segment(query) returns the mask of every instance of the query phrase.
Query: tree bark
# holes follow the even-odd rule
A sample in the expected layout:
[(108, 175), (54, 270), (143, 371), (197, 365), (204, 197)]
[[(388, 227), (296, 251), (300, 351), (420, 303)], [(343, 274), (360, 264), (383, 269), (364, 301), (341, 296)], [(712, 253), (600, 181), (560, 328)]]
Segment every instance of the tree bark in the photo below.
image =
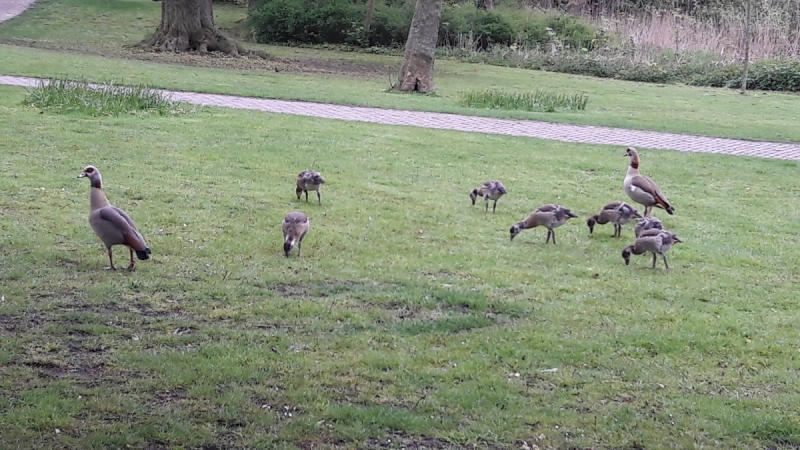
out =
[(204, 54), (210, 51), (218, 51), (236, 56), (249, 53), (249, 51), (240, 45), (215, 26), (213, 15), (212, 0), (162, 0), (162, 16), (160, 24), (154, 34), (136, 45), (138, 47), (151, 48), (157, 51), (168, 51), (181, 52), (194, 50)]
[(405, 46), (404, 59), (398, 79), (393, 88), (400, 91), (409, 92), (414, 91), (424, 93), (432, 92), (435, 88), (433, 81), (433, 73), (435, 58), (435, 50), (438, 38), (439, 25), (442, 9), (442, 0), (417, 0), (414, 14), (410, 28), (408, 38)]
[(373, 18), (375, 7), (375, 0), (368, 0), (368, 4), (365, 22), (364, 29), (365, 34), (365, 38), (368, 38)]
[(744, 39), (744, 55), (742, 76), (741, 85), (741, 94), (744, 95), (747, 91), (747, 86), (749, 66), (750, 46), (750, 30), (751, 24), (752, 0), (746, 0), (745, 8)]

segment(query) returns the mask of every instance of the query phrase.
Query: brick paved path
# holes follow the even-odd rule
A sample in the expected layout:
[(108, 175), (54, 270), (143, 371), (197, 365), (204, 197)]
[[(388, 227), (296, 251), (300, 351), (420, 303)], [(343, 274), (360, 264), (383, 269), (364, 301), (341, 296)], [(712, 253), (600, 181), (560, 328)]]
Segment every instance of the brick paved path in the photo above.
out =
[[(706, 153), (718, 153), (779, 159), (800, 160), (800, 144), (791, 144), (747, 141), (605, 127), (572, 125), (520, 120), (499, 119), (439, 113), (421, 112), (324, 104), (309, 102), (272, 100), (243, 97), (161, 90), (173, 99), (193, 104), (255, 110), (331, 119), (417, 127), (529, 137), (567, 142), (612, 145)], [(35, 0), (0, 0), (0, 22), (10, 19), (27, 9)], [(0, 84), (31, 87), (39, 83), (37, 78), (0, 76)]]
[(20, 14), (28, 8), (35, 0), (0, 0), (0, 23), (10, 19)]
[[(690, 152), (715, 153), (792, 160), (800, 160), (800, 144), (760, 142), (604, 127), (573, 125), (520, 120), (499, 119), (451, 114), (347, 106), (296, 101), (273, 100), (223, 95), (161, 90), (175, 100), (200, 105), (235, 108), (340, 120), (484, 133), (537, 138), (567, 142), (608, 145), (629, 146), (640, 148), (665, 149)], [(37, 85), (39, 79), (26, 77), (0, 76), (0, 84), (32, 87)]]

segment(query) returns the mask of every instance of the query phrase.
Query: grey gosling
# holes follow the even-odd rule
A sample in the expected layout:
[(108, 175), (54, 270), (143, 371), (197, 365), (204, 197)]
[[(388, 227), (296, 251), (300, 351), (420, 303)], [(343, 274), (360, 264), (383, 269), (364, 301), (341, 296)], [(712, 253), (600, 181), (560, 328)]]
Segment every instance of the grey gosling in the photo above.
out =
[(512, 240), (523, 230), (542, 226), (548, 229), (546, 243), (548, 243), (552, 235), (553, 245), (556, 241), (554, 229), (561, 226), (571, 218), (579, 217), (573, 213), (568, 209), (562, 206), (554, 204), (545, 204), (536, 209), (526, 218), (522, 221), (515, 224), (510, 228), (510, 240)]
[(634, 235), (638, 238), (642, 232), (651, 229), (655, 229), (662, 230), (663, 226), (661, 220), (654, 216), (651, 216), (640, 219), (637, 223), (634, 228)]
[(674, 234), (666, 230), (650, 229), (642, 232), (640, 236), (636, 239), (634, 244), (626, 247), (622, 251), (622, 256), (625, 261), (626, 265), (629, 265), (631, 255), (641, 255), (650, 252), (653, 254), (653, 264), (652, 269), (656, 268), (657, 255), (661, 255), (667, 270), (670, 270), (665, 253), (675, 244), (683, 242)]
[(641, 214), (634, 208), (625, 202), (615, 201), (604, 206), (599, 213), (591, 216), (587, 220), (587, 224), (592, 235), (595, 224), (605, 225), (603, 224), (612, 223), (614, 227), (614, 232), (613, 237), (620, 237), (622, 226), (630, 221), (634, 218), (642, 218)]
[(93, 165), (87, 165), (77, 178), (90, 178), (90, 205), (89, 222), (95, 233), (107, 247), (110, 265), (104, 269), (117, 270), (113, 262), (112, 245), (124, 245), (130, 249), (130, 262), (126, 269), (133, 270), (135, 265), (134, 252), (139, 260), (146, 260), (150, 258), (151, 251), (131, 218), (121, 209), (110, 204), (102, 189), (102, 180), (100, 172)]
[(507, 191), (502, 182), (497, 180), (485, 181), (481, 186), (472, 190), (469, 195), (474, 206), (478, 197), (483, 197), (486, 205), (485, 212), (488, 212), (488, 204), (489, 200), (494, 200), (493, 209), (493, 213), (495, 213), (497, 200), (507, 193)]
[(319, 172), (311, 170), (305, 170), (298, 174), (296, 182), (296, 194), (299, 201), (302, 193), (305, 192), (305, 198), (308, 202), (308, 191), (316, 191), (319, 203), (321, 206), (321, 200), (320, 189), (321, 185), (325, 183), (325, 181)]
[(307, 216), (301, 212), (295, 211), (287, 214), (282, 223), (282, 230), (284, 238), (283, 248), (286, 258), (296, 244), (298, 248), (297, 256), (301, 257), (301, 250), (302, 242), (310, 227), (310, 222)]

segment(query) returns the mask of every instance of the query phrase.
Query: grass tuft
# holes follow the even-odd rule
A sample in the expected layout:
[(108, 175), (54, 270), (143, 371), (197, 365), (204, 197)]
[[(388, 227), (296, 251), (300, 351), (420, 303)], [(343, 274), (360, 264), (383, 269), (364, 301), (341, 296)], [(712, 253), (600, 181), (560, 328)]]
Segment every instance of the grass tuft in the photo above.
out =
[(461, 105), (473, 108), (488, 108), (547, 112), (585, 110), (589, 99), (586, 93), (575, 93), (571, 94), (547, 92), (539, 89), (529, 92), (508, 92), (497, 89), (487, 89), (483, 90), (468, 90), (461, 93)]
[(58, 113), (78, 113), (93, 116), (117, 116), (121, 114), (137, 114), (141, 113), (156, 114), (163, 116), (189, 113), (195, 110), (187, 108), (182, 102), (172, 101), (169, 95), (164, 94), (153, 88), (143, 85), (124, 86), (112, 83), (106, 84), (96, 84), (85, 81), (75, 81), (62, 78), (42, 79), (36, 88), (29, 91), (22, 104)]

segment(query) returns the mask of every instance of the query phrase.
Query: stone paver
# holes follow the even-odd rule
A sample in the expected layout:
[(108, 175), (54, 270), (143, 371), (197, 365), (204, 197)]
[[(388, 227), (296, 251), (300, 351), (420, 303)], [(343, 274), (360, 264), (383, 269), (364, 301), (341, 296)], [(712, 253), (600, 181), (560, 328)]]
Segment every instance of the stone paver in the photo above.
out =
[[(223, 95), (161, 90), (173, 99), (193, 104), (263, 111), (339, 120), (365, 122), (390, 125), (411, 126), (426, 128), (518, 136), (577, 143), (628, 146), (643, 148), (664, 149), (689, 152), (718, 153), (745, 156), (793, 160), (800, 160), (800, 144), (760, 142), (604, 127), (572, 125), (520, 120), (500, 119), (450, 114), (348, 106), (295, 101), (274, 100)], [(0, 23), (18, 15), (30, 6), (36, 0), (0, 0)], [(36, 86), (40, 80), (35, 78), (8, 76), (0, 76), (0, 84), (30, 87)]]
[(0, 0), (0, 23), (17, 16), (27, 9), (36, 0)]
[[(243, 109), (330, 119), (470, 132), (516, 136), (589, 144), (612, 145), (706, 153), (718, 153), (745, 156), (792, 160), (800, 160), (800, 144), (750, 141), (604, 127), (561, 124), (521, 120), (499, 119), (451, 114), (348, 106), (296, 101), (275, 100), (202, 93), (160, 90), (174, 99), (192, 104)], [(26, 77), (0, 76), (0, 84), (33, 87), (39, 83), (39, 79)]]

